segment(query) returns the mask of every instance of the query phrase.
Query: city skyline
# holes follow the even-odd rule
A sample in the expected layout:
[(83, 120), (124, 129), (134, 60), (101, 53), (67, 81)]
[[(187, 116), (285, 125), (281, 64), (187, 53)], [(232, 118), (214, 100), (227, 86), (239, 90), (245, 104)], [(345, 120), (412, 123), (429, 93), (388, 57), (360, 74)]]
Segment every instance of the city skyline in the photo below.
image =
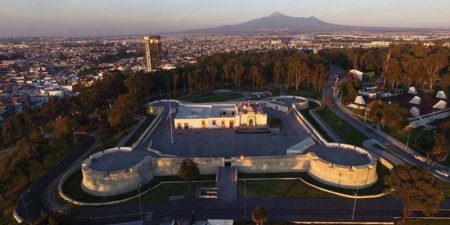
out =
[(314, 16), (326, 22), (345, 25), (426, 28), (450, 28), (450, 19), (447, 15), (450, 2), (442, 0), (434, 0), (425, 5), (420, 1), (406, 1), (402, 0), (392, 1), (379, 1), (363, 2), (352, 0), (342, 0), (330, 2), (322, 1), (294, 1), (290, 0), (274, 1), (267, 0), (255, 2), (250, 0), (240, 1), (235, 0), (227, 1), (200, 1), (196, 0), (182, 1), (173, 0), (155, 3), (151, 1), (136, 0), (124, 2), (116, 0), (82, 1), (67, 0), (63, 1), (46, 0), (38, 2), (26, 1), (3, 2), (4, 7), (0, 8), (0, 37), (17, 36), (92, 36), (125, 35), (179, 31), (194, 29), (207, 28), (224, 25), (235, 24), (270, 15), (274, 10), (290, 16), (301, 17)]

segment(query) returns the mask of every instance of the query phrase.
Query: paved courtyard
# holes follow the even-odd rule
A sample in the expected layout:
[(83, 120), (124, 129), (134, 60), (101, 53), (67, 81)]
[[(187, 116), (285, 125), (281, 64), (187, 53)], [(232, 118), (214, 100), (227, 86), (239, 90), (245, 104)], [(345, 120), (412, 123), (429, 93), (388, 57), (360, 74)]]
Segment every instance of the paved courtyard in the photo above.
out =
[[(295, 117), (292, 112), (287, 114), (270, 109), (264, 107), (264, 111), (269, 114), (269, 119), (275, 117), (280, 118), (283, 122), (283, 127), (280, 132), (265, 134), (237, 134), (234, 129), (204, 129), (174, 130), (173, 134), (174, 144), (171, 143), (169, 121), (164, 119), (160, 125), (149, 138), (152, 142), (152, 147), (165, 154), (181, 156), (210, 157), (219, 156), (228, 157), (244, 155), (249, 156), (285, 155), (288, 148), (296, 144), (308, 136), (306, 130), (298, 124)], [(144, 144), (139, 147), (144, 147)]]
[[(148, 137), (131, 152), (120, 152), (112, 154), (108, 154), (93, 161), (91, 165), (93, 169), (106, 171), (111, 170), (118, 170), (125, 169), (137, 164), (143, 158), (148, 155), (156, 156), (147, 150), (147, 146), (152, 142), (152, 148), (157, 150), (164, 154), (174, 155), (184, 157), (237, 157), (242, 155), (247, 156), (259, 156), (286, 155), (286, 150), (309, 136), (305, 129), (299, 124), (293, 112), (284, 113), (269, 108), (263, 107), (264, 112), (268, 113), (269, 119), (276, 117), (281, 118), (283, 126), (280, 132), (265, 134), (237, 134), (234, 129), (189, 129), (173, 130), (173, 135), (174, 143), (171, 143), (170, 134), (170, 125), (168, 117), (168, 104), (164, 103), (158, 104), (165, 107), (161, 123), (155, 130), (152, 135)], [(357, 166), (366, 164), (370, 161), (365, 155), (361, 155), (354, 151), (336, 148), (328, 148), (316, 142), (314, 146), (310, 147), (307, 151), (314, 152), (320, 157), (332, 163)], [(290, 106), (295, 99), (286, 98), (278, 100), (286, 103)]]

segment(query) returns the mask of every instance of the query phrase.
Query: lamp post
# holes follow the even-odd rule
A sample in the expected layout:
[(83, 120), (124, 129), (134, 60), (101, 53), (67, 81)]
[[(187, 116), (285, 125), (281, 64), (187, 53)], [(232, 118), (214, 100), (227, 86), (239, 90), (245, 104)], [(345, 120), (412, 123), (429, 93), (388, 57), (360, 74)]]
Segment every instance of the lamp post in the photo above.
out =
[(139, 203), (140, 213), (141, 220), (143, 220), (142, 207), (141, 203), (140, 188), (140, 184), (138, 184), (138, 199)]
[(247, 213), (246, 208), (247, 208), (246, 199), (246, 180), (244, 177), (244, 216), (245, 220), (247, 217)]
[(170, 131), (171, 139), (171, 143), (174, 144), (173, 135), (172, 120), (171, 116), (172, 112), (170, 98), (169, 99), (169, 118), (170, 122), (169, 120), (170, 126)]
[(352, 216), (352, 220), (354, 220), (355, 213), (356, 209), (356, 204), (358, 193), (358, 188), (357, 186), (356, 192), (353, 194), (355, 195), (353, 209)]

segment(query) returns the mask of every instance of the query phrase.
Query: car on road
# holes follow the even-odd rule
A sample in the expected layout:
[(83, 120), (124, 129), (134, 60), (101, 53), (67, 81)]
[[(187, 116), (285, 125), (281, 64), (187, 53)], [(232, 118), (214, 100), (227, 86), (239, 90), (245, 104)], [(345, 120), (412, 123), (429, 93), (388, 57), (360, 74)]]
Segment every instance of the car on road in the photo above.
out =
[(427, 158), (420, 155), (414, 155), (414, 159), (415, 158), (420, 161), (422, 162), (426, 162), (427, 160)]
[(449, 177), (449, 175), (448, 171), (443, 170), (439, 169), (436, 169), (435, 172), (443, 176), (448, 177)]

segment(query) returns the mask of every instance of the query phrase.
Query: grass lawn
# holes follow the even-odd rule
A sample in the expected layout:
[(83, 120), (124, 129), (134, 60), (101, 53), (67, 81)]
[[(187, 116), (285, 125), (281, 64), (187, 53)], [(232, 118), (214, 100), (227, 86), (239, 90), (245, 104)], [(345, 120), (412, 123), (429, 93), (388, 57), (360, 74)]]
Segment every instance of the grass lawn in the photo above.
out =
[(327, 134), (312, 117), (309, 113), (309, 110), (312, 109), (316, 108), (318, 106), (317, 104), (313, 102), (309, 102), (310, 107), (306, 109), (302, 110), (299, 110), (299, 111), (308, 122), (310, 122), (313, 127), (320, 133), (325, 140), (330, 141), (331, 141), (331, 139)]
[(309, 186), (298, 179), (294, 180), (247, 180), (244, 185), (244, 181), (240, 180), (238, 182), (238, 194), (239, 198), (245, 198), (244, 193), (246, 188), (246, 198), (341, 198), (335, 195), (320, 191)]
[[(78, 170), (67, 179), (62, 188), (64, 193), (70, 197), (76, 200), (92, 203), (101, 202), (113, 201), (130, 197), (134, 196), (138, 194), (137, 190), (126, 193), (120, 195), (107, 197), (100, 197), (91, 195), (85, 192), (81, 189), (82, 175), (81, 170)], [(147, 184), (141, 187), (140, 191), (142, 192), (154, 186), (163, 181), (181, 181), (179, 177), (175, 176), (162, 176), (160, 177), (155, 177)], [(180, 195), (184, 193), (182, 192), (175, 193), (170, 187), (169, 190), (165, 192), (161, 192), (160, 191), (161, 195), (155, 194), (152, 191), (145, 195), (152, 194), (148, 199), (157, 198), (155, 199), (168, 197), (165, 194), (169, 193), (171, 195)], [(215, 180), (215, 175), (206, 175), (205, 176), (201, 176), (196, 180)], [(163, 185), (162, 188), (167, 188), (168, 186), (172, 186), (180, 188), (180, 186), (186, 187), (186, 184), (171, 184), (167, 185)]]
[[(342, 198), (342, 197), (316, 189), (304, 183), (300, 179), (294, 180), (246, 180), (246, 186), (247, 198)], [(288, 178), (299, 177), (312, 184), (329, 190), (351, 195), (355, 194), (355, 190), (338, 188), (318, 182), (312, 178), (306, 173), (280, 173), (276, 174), (239, 174), (239, 178), (279, 178), (284, 177)], [(378, 182), (372, 186), (364, 189), (358, 190), (358, 195), (369, 195), (382, 193), (386, 188), (383, 182), (384, 176), (388, 173), (388, 169), (383, 166), (379, 165), (377, 171), (379, 178)], [(243, 199), (244, 196), (244, 181), (239, 180), (238, 185), (238, 196)]]
[(288, 95), (295, 95), (304, 97), (319, 98), (321, 97), (321, 93), (322, 92), (311, 89), (305, 88), (300, 88), (299, 90), (295, 90), (295, 88), (294, 87), (290, 87), (289, 89), (285, 91), (285, 94)]
[(144, 122), (138, 129), (134, 134), (128, 141), (126, 144), (126, 146), (130, 146), (134, 144), (139, 138), (142, 134), (147, 128), (154, 119), (156, 116), (148, 114), (146, 114), (146, 119)]
[(318, 110), (317, 112), (336, 134), (346, 143), (358, 146), (362, 146), (363, 142), (368, 139), (367, 137), (356, 129), (340, 118), (330, 110), (326, 108), (322, 110)]
[(229, 93), (219, 94), (215, 94), (211, 92), (209, 92), (204, 94), (192, 96), (187, 96), (180, 98), (179, 99), (179, 100), (192, 102), (195, 103), (214, 102), (222, 102), (239, 98), (243, 97), (242, 94), (238, 93)]
[[(159, 185), (158, 187), (141, 196), (141, 203), (148, 203), (168, 200), (170, 196), (182, 195), (186, 198), (194, 197), (195, 192), (197, 187), (215, 187), (215, 181), (202, 181), (200, 182), (196, 182), (192, 183), (192, 190), (194, 193), (187, 193), (187, 182), (180, 183), (164, 184)], [(137, 198), (123, 204), (137, 203), (138, 199)]]

